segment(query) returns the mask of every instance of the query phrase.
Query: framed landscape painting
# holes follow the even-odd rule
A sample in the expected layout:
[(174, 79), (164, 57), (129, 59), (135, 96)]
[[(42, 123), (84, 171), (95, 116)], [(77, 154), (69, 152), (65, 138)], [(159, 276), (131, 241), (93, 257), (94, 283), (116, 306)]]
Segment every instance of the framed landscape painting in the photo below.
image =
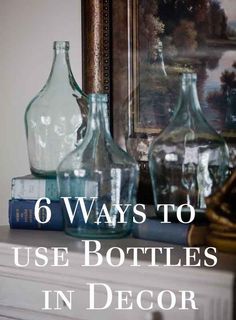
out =
[[(209, 123), (231, 143), (236, 143), (236, 0), (128, 0), (110, 1), (84, 0), (85, 20), (90, 21), (89, 26), (91, 32), (91, 25), (99, 27), (96, 40), (89, 39), (88, 32), (88, 26), (84, 22), (84, 53), (88, 62), (90, 61), (90, 67), (85, 64), (84, 82), (86, 90), (98, 89), (109, 94), (110, 98), (111, 121), (113, 126), (114, 137), (120, 145), (134, 155), (139, 162), (143, 173), (142, 182), (147, 174), (147, 155), (149, 146), (155, 136), (168, 125), (177, 103), (179, 93), (180, 75), (185, 71), (192, 71), (197, 73), (198, 79), (198, 93), (202, 110)], [(157, 52), (161, 42), (163, 57), (167, 78), (164, 82), (163, 99), (159, 99), (159, 80)], [(88, 76), (88, 67), (91, 72), (91, 62), (94, 56), (98, 58), (100, 62), (94, 65), (100, 77), (92, 81)], [(100, 83), (100, 87), (93, 87), (93, 83)]]
[[(170, 108), (173, 109), (178, 95), (178, 76), (187, 68), (198, 73), (198, 90), (203, 110), (212, 126), (219, 131), (228, 134), (227, 130), (236, 129), (236, 115), (235, 106), (230, 105), (229, 97), (236, 85), (236, 0), (134, 0), (102, 1), (85, 1), (90, 10), (89, 14), (93, 16), (100, 13), (100, 18), (97, 22), (98, 33), (97, 40), (101, 44), (100, 53), (104, 65), (104, 51), (110, 61), (107, 72), (99, 70), (107, 75), (104, 77), (100, 76), (101, 87), (102, 91), (102, 81), (109, 81), (112, 85), (110, 89), (112, 108), (117, 111), (127, 99), (132, 99), (132, 107), (128, 101), (130, 117), (134, 116), (136, 123), (133, 130), (157, 132), (168, 124), (168, 116), (159, 115), (158, 104), (155, 100), (155, 92), (159, 90), (155, 85), (155, 72), (156, 62), (154, 56), (158, 41), (162, 41), (164, 61), (170, 84), (172, 98)], [(104, 35), (108, 37), (108, 49), (104, 44)], [(86, 53), (88, 54), (98, 56), (97, 50)], [(88, 37), (84, 46), (88, 46)], [(91, 65), (84, 68), (89, 68), (92, 73)], [(90, 38), (90, 42), (95, 40)]]
[(139, 103), (138, 113), (139, 117), (138, 121), (143, 125), (144, 130), (148, 125), (157, 129), (162, 129), (168, 124), (169, 120), (168, 114), (164, 115), (160, 112), (161, 106), (154, 97), (159, 88), (155, 86), (155, 70), (156, 65), (154, 53), (157, 45), (157, 41), (161, 40), (163, 44), (163, 52), (166, 71), (169, 79), (165, 96), (171, 95), (169, 108), (173, 110), (177, 101), (178, 93), (178, 76), (186, 69), (196, 72), (198, 76), (198, 92), (204, 114), (215, 129), (227, 135), (231, 129), (236, 129), (236, 106), (229, 100), (233, 97), (236, 86), (236, 1), (230, 0), (192, 0), (181, 1), (162, 0), (154, 1), (137, 0), (132, 2), (134, 17), (137, 21), (132, 25), (140, 32), (132, 38), (137, 47), (132, 50), (140, 52), (137, 64), (140, 90), (138, 99)]

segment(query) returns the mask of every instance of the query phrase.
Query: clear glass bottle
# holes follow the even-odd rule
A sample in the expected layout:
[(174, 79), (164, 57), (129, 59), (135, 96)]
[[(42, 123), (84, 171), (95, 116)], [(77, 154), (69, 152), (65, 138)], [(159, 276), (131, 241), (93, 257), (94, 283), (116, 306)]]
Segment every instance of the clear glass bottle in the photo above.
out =
[(151, 146), (149, 152), (149, 165), (152, 183), (155, 205), (160, 204), (173, 204), (176, 206), (183, 204), (190, 204), (195, 208), (196, 212), (204, 212), (205, 206), (205, 198), (217, 189), (222, 184), (226, 177), (228, 166), (228, 149), (224, 140), (207, 122), (201, 110), (198, 98), (196, 86), (197, 76), (193, 73), (185, 73), (182, 77), (182, 82), (180, 96), (176, 111), (173, 116), (169, 124), (156, 139)]
[(76, 82), (71, 70), (68, 51), (69, 51), (69, 41), (54, 41), (54, 58), (53, 63), (49, 77), (44, 87), (39, 93), (29, 104), (25, 113), (25, 123), (30, 167), (33, 174), (44, 176), (56, 176), (56, 169), (61, 160), (71, 151), (75, 148), (76, 142), (84, 135), (86, 127), (88, 110), (85, 96)]
[[(115, 144), (110, 133), (107, 112), (107, 95), (103, 94), (91, 94), (89, 97), (89, 113), (88, 124), (85, 136), (83, 140), (73, 152), (66, 156), (59, 166), (57, 173), (59, 189), (61, 197), (71, 197), (70, 204), (74, 211), (76, 207), (76, 197), (84, 197), (85, 205), (88, 209), (92, 204), (91, 196), (96, 198), (87, 222), (85, 223), (79, 205), (77, 207), (73, 223), (70, 222), (67, 212), (64, 205), (65, 227), (65, 232), (70, 235), (78, 237), (95, 238), (114, 238), (126, 236), (131, 231), (133, 211), (132, 207), (136, 200), (136, 193), (138, 178), (138, 165), (133, 158)], [(104, 204), (108, 210), (111, 221), (107, 224), (107, 219), (103, 219), (99, 225), (95, 223)], [(126, 205), (124, 204), (131, 204), (126, 212), (124, 223), (119, 223), (120, 219), (120, 214), (114, 204)]]
[[(140, 170), (140, 179), (138, 191), (138, 198), (140, 202), (147, 203), (153, 203), (151, 182), (148, 165), (148, 150), (155, 137), (159, 134), (160, 130), (169, 120), (171, 112), (171, 100), (169, 86), (169, 81), (163, 57), (163, 45), (161, 41), (159, 41), (154, 51), (153, 48), (153, 62), (143, 66), (141, 65), (140, 73), (142, 77), (138, 86), (132, 93), (128, 107), (129, 109), (132, 105), (133, 110), (129, 110), (128, 115), (126, 133), (126, 149), (138, 162)], [(141, 108), (146, 111), (140, 112)], [(148, 71), (144, 68), (148, 66)]]

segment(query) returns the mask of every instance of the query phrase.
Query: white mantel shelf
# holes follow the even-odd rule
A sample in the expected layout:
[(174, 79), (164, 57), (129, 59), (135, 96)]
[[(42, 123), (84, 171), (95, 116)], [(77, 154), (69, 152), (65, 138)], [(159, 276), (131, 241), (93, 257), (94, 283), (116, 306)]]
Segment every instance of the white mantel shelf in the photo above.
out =
[[(218, 253), (218, 262), (215, 268), (197, 267), (163, 267), (165, 256), (160, 257), (160, 267), (148, 267), (150, 256), (142, 256), (141, 267), (130, 267), (132, 257), (128, 255), (125, 262), (121, 267), (113, 268), (105, 262), (100, 267), (81, 267), (84, 263), (84, 244), (80, 240), (66, 236), (63, 232), (20, 230), (10, 230), (8, 226), (2, 226), (0, 230), (0, 320), (6, 319), (35, 320), (62, 319), (91, 320), (96, 319), (111, 320), (146, 320), (234, 320), (233, 311), (235, 304), (235, 290), (236, 256), (222, 253)], [(113, 309), (117, 306), (117, 297), (114, 293), (113, 303), (109, 309), (100, 311), (85, 310), (88, 306), (89, 289), (87, 283), (105, 283), (115, 290), (132, 290), (134, 310), (117, 311)], [(50, 247), (68, 247), (69, 267), (53, 267), (49, 265), (43, 268), (35, 267), (34, 262), (34, 256), (30, 255), (30, 265), (24, 268), (14, 266), (14, 256), (12, 247), (49, 247), (49, 261), (53, 260), (53, 252)], [(154, 291), (154, 300), (147, 299), (143, 302), (147, 304), (153, 301), (155, 306), (155, 298), (161, 290), (172, 290), (176, 295), (177, 299), (176, 308), (165, 312), (157, 308), (149, 311), (143, 311), (136, 307), (135, 298), (138, 292), (146, 289)], [(183, 257), (184, 251), (183, 247), (129, 238), (106, 240), (101, 241), (102, 248), (100, 252), (104, 255), (110, 247), (120, 247), (125, 251), (127, 247), (174, 247), (173, 263), (177, 262), (179, 258)], [(60, 310), (43, 311), (44, 299), (42, 290), (75, 290), (71, 311), (65, 306)], [(179, 311), (180, 301), (179, 290), (191, 290), (195, 292), (195, 300), (199, 310)], [(99, 289), (95, 297), (96, 303), (104, 304), (105, 299), (104, 290)]]

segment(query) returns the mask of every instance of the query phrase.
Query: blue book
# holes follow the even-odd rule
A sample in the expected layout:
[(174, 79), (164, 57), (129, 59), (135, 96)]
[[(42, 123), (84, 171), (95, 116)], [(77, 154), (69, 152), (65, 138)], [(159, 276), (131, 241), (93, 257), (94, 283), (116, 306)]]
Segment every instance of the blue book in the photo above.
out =
[(141, 224), (133, 224), (133, 237), (137, 238), (154, 241), (156, 241), (185, 246), (197, 246), (204, 245), (207, 233), (207, 226), (205, 225), (185, 224), (172, 222), (167, 224), (161, 223), (161, 221), (156, 218), (147, 218), (145, 222)]
[[(15, 229), (28, 229), (51, 230), (64, 230), (64, 222), (61, 205), (59, 201), (51, 201), (51, 204), (48, 205), (45, 201), (41, 201), (40, 206), (47, 205), (51, 209), (51, 218), (49, 222), (44, 224), (38, 223), (35, 218), (34, 211), (36, 200), (19, 200), (13, 199), (9, 201), (9, 222), (10, 228)], [(40, 211), (40, 220), (44, 221), (46, 211), (44, 207)]]

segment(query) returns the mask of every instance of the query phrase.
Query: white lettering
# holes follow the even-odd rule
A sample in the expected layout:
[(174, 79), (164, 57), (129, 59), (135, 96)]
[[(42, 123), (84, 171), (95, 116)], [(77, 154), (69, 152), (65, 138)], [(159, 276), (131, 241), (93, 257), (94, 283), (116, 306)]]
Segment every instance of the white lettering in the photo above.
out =
[[(87, 284), (89, 287), (89, 308), (88, 306), (87, 310), (102, 310), (106, 309), (111, 305), (112, 301), (112, 291), (110, 287), (107, 284), (103, 283), (87, 283)], [(101, 287), (103, 287), (105, 291), (106, 299), (106, 300), (103, 306), (96, 306), (95, 308), (95, 287), (99, 287), (100, 285), (100, 290), (102, 289)]]

